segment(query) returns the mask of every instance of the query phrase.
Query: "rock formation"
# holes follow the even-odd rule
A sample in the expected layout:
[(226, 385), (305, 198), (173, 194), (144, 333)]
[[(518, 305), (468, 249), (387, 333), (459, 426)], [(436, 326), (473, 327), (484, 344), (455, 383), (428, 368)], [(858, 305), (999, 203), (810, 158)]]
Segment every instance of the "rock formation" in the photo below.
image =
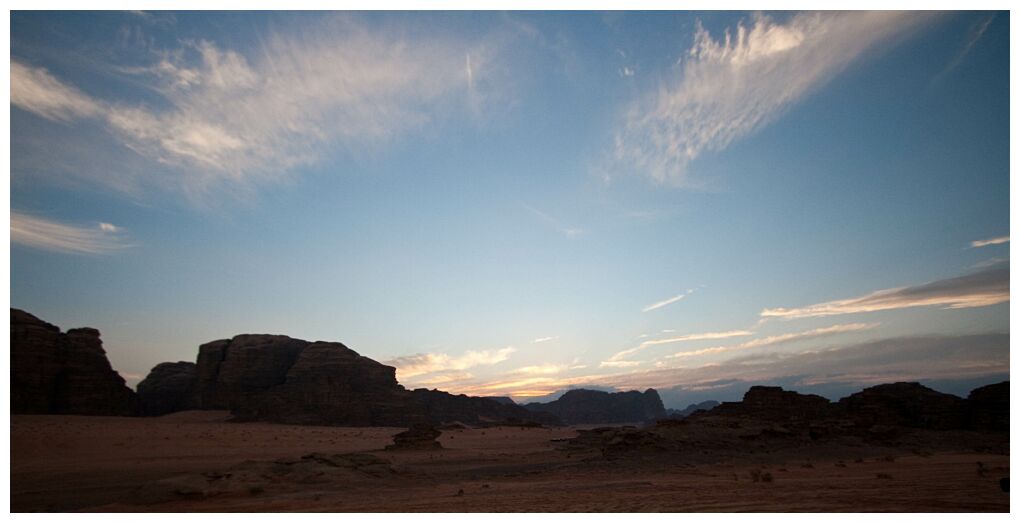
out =
[(80, 328), (61, 333), (59, 328), (23, 311), (11, 308), (11, 372), (12, 414), (135, 415), (138, 409), (138, 401), (134, 393), (126, 386), (123, 378), (112, 369), (104, 351), (98, 329)]
[(406, 431), (397, 434), (393, 436), (394, 443), (386, 447), (385, 450), (437, 450), (442, 449), (442, 445), (436, 440), (442, 434), (439, 430), (432, 426), (427, 424), (415, 424)]
[(455, 421), (471, 423), (517, 419), (556, 423), (555, 417), (530, 412), (519, 406), (503, 404), (493, 399), (453, 395), (440, 391), (421, 390), (408, 391), (397, 383), (394, 368), (360, 355), (342, 344), (333, 342), (311, 342), (278, 335), (238, 335), (231, 339), (214, 341), (200, 346), (196, 373), (195, 394), (200, 409), (229, 409), (239, 421), (254, 420), (297, 424), (391, 426), (406, 426), (413, 423), (439, 423)]
[(858, 425), (868, 427), (876, 425), (934, 429), (955, 429), (964, 428), (967, 420), (966, 403), (963, 399), (949, 394), (940, 393), (918, 383), (899, 382), (870, 387), (840, 400), (839, 406), (843, 413)]
[(967, 423), (968, 428), (978, 430), (1009, 431), (1009, 382), (1007, 381), (978, 388), (970, 392), (966, 401), (969, 415)]
[(140, 405), (140, 413), (145, 416), (158, 416), (179, 411), (195, 409), (198, 405), (198, 400), (195, 394), (196, 374), (196, 363), (180, 361), (162, 363), (153, 368), (145, 379), (138, 384), (137, 389)]
[(665, 409), (657, 392), (653, 389), (648, 389), (643, 393), (635, 391), (613, 393), (583, 389), (572, 389), (556, 400), (548, 403), (532, 403), (524, 405), (528, 410), (552, 414), (564, 422), (570, 424), (629, 423), (644, 423), (665, 417)]
[(834, 414), (834, 406), (828, 399), (815, 395), (807, 395), (784, 390), (780, 387), (752, 386), (744, 396), (742, 402), (724, 402), (703, 415), (746, 417), (766, 421), (803, 422), (827, 418)]
[(967, 400), (935, 391), (916, 383), (897, 383), (871, 387), (834, 403), (818, 396), (801, 394), (776, 387), (751, 387), (741, 402), (727, 402), (707, 411), (699, 411), (685, 418), (660, 420), (650, 428), (606, 427), (580, 432), (577, 438), (557, 441), (567, 453), (593, 452), (607, 459), (647, 455), (648, 459), (678, 458), (710, 462), (751, 453), (792, 459), (808, 454), (852, 456), (867, 448), (871, 452), (881, 452), (885, 449), (911, 450), (919, 453), (935, 451), (972, 451), (1008, 453), (1008, 382), (974, 389)]

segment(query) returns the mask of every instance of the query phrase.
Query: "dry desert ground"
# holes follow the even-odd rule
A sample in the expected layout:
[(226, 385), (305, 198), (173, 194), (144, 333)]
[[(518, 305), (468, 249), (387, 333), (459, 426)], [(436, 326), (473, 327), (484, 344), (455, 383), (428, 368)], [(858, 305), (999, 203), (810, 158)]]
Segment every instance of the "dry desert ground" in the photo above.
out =
[(616, 512), (747, 511), (1009, 511), (1009, 497), (999, 488), (999, 478), (1009, 476), (1009, 455), (965, 453), (907, 453), (897, 456), (862, 449), (858, 457), (847, 459), (809, 455), (768, 459), (752, 456), (717, 464), (705, 459), (606, 459), (558, 449), (557, 441), (577, 435), (574, 427), (540, 428), (507, 427), (447, 429), (439, 438), (443, 451), (385, 451), (393, 435), (405, 429), (300, 426), (228, 422), (225, 411), (191, 411), (155, 418), (14, 415), (11, 419), (11, 499), (14, 512), (41, 511), (331, 511), (335, 512), (602, 511)]

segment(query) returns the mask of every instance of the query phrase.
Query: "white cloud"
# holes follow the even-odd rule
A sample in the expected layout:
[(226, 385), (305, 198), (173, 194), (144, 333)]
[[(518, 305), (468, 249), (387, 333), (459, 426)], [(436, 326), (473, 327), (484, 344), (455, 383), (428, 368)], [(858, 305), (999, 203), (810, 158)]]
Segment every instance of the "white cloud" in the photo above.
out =
[(546, 337), (543, 337), (537, 338), (532, 341), (532, 343), (542, 343), (559, 339), (559, 336), (550, 336)]
[[(662, 339), (650, 340), (646, 340), (637, 346), (614, 354), (606, 361), (611, 364), (603, 366), (614, 366), (612, 362), (623, 362), (628, 357), (647, 347), (651, 346), (692, 341), (722, 339), (734, 337), (748, 336), (753, 334), (753, 331), (741, 330), (716, 332), (697, 333)], [(640, 362), (630, 362), (636, 364)]]
[(783, 308), (765, 309), (760, 313), (763, 318), (773, 317), (787, 319), (792, 319), (878, 311), (925, 306), (944, 306), (951, 309), (966, 308), (987, 306), (1009, 301), (1009, 264), (999, 264), (963, 276), (936, 281), (916, 286), (896, 288), (877, 291), (860, 297), (826, 302), (799, 308)]
[(747, 342), (731, 346), (712, 347), (699, 350), (677, 353), (666, 358), (686, 358), (761, 347), (794, 342), (836, 335), (843, 333), (874, 329), (879, 323), (856, 323), (835, 325), (806, 331), (782, 334), (751, 340)]
[(641, 361), (619, 360), (607, 360), (600, 363), (600, 368), (625, 368), (639, 366), (645, 363)]
[(44, 69), (30, 66), (12, 60), (10, 64), (11, 104), (49, 119), (66, 122), (76, 119), (97, 116), (105, 110), (104, 106), (78, 90), (62, 83)]
[(463, 355), (455, 357), (444, 353), (425, 353), (399, 357), (384, 363), (396, 367), (398, 376), (400, 380), (406, 379), (437, 372), (461, 371), (480, 366), (493, 365), (505, 361), (516, 349), (511, 346), (499, 349), (489, 349), (477, 351), (467, 351)]
[(687, 164), (706, 152), (723, 150), (733, 142), (772, 122), (788, 108), (827, 82), (866, 52), (908, 32), (931, 18), (933, 13), (881, 12), (817, 12), (792, 15), (786, 22), (778, 22), (767, 16), (757, 14), (748, 24), (740, 23), (734, 32), (715, 39), (699, 24), (679, 78), (634, 102), (626, 112), (622, 129), (616, 134), (614, 158), (621, 168), (642, 173), (658, 181), (681, 185), (690, 183), (686, 170)]
[(119, 142), (150, 161), (176, 169), (174, 180), (195, 193), (217, 183), (272, 181), (285, 178), (293, 167), (317, 162), (338, 144), (352, 149), (375, 145), (420, 126), (469, 103), (476, 105), (500, 85), (485, 80), (495, 51), (487, 45), (395, 31), (372, 30), (346, 17), (336, 17), (296, 36), (269, 35), (255, 53), (245, 55), (209, 41), (183, 42), (183, 48), (162, 54), (151, 66), (118, 69), (153, 88), (165, 103), (144, 105), (118, 100), (98, 100), (55, 78), (50, 72), (11, 61), (12, 105), (52, 120), (67, 121), (90, 118), (101, 122)]
[(971, 242), (971, 248), (977, 248), (992, 245), (1002, 244), (1010, 241), (1010, 236), (1003, 236), (989, 239), (981, 240), (976, 240)]
[(676, 302), (682, 300), (693, 292), (693, 289), (689, 289), (685, 292), (680, 294), (664, 300), (649, 305), (642, 309), (642, 312), (647, 312), (658, 309)]
[(529, 366), (519, 368), (512, 371), (510, 374), (517, 375), (542, 375), (559, 374), (567, 370), (566, 365), (546, 364), (541, 365)]
[(58, 252), (74, 254), (107, 254), (127, 247), (122, 238), (118, 233), (122, 228), (103, 222), (91, 227), (67, 224), (12, 211), (10, 218), (10, 234), (12, 243)]

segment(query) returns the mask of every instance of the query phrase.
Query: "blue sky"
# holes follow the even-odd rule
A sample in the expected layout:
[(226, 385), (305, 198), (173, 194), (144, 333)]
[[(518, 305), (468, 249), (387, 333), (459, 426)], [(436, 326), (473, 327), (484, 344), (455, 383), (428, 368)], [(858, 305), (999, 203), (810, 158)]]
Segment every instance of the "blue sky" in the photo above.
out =
[(403, 384), (483, 395), (537, 396), (574, 385), (672, 389), (671, 402), (742, 393), (751, 382), (826, 391), (898, 380), (974, 384), (1008, 377), (1009, 13), (262, 13), (14, 13), (11, 22), (11, 303), (64, 328), (88, 325), (100, 329), (113, 365), (134, 384), (160, 361), (193, 360), (200, 343), (250, 331), (343, 342), (366, 356), (394, 365)]

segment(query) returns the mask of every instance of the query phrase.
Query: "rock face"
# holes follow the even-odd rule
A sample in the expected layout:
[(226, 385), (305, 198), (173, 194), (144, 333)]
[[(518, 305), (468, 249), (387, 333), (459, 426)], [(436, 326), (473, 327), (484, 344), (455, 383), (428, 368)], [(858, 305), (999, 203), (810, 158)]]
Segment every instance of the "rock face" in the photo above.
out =
[(173, 363), (169, 362), (160, 364), (153, 368), (145, 379), (138, 384), (137, 389), (140, 405), (140, 413), (145, 416), (158, 416), (179, 411), (195, 409), (198, 405), (198, 400), (195, 394), (196, 374), (196, 363), (182, 361)]
[(969, 413), (968, 428), (979, 430), (1004, 431), (1009, 431), (1009, 381), (999, 383), (978, 388), (971, 391), (966, 401)]
[(928, 429), (955, 429), (964, 428), (967, 420), (966, 403), (962, 398), (938, 392), (917, 383), (898, 382), (870, 387), (840, 400), (839, 406), (843, 413), (858, 425), (866, 427), (875, 425), (894, 426)]
[[(306, 424), (359, 425), (400, 425), (408, 422), (406, 391), (398, 385), (395, 376), (395, 369), (360, 355), (340, 343), (314, 342), (301, 348), (293, 364), (283, 374), (281, 382), (261, 390), (231, 397), (231, 408), (240, 419), (253, 419), (285, 423)], [(283, 350), (288, 350), (293, 345), (288, 342)]]
[(439, 391), (418, 390), (409, 392), (397, 383), (394, 368), (360, 355), (342, 344), (333, 342), (311, 342), (278, 335), (239, 335), (229, 340), (219, 340), (201, 345), (196, 370), (195, 395), (198, 407), (204, 409), (230, 409), (238, 421), (253, 420), (298, 424), (365, 426), (406, 426), (413, 423), (476, 422), (504, 420), (510, 418), (556, 422), (555, 418), (532, 413), (516, 405), (506, 405), (492, 399), (453, 395)]
[(570, 424), (627, 423), (644, 423), (665, 417), (665, 408), (656, 390), (650, 388), (643, 393), (635, 391), (613, 393), (583, 389), (574, 389), (567, 392), (557, 400), (547, 403), (531, 403), (524, 406), (529, 410), (552, 414), (564, 422)]
[(240, 406), (238, 402), (247, 400), (250, 395), (260, 393), (271, 387), (284, 383), (288, 371), (297, 359), (298, 353), (309, 343), (284, 336), (243, 334), (228, 340), (219, 340), (200, 345), (197, 366), (197, 387), (199, 406), (204, 409), (233, 409)]
[(62, 334), (59, 328), (23, 311), (11, 308), (11, 372), (12, 414), (136, 415), (138, 408), (138, 401), (134, 393), (126, 386), (123, 378), (112, 369), (104, 351), (98, 330), (90, 328), (72, 329)]

